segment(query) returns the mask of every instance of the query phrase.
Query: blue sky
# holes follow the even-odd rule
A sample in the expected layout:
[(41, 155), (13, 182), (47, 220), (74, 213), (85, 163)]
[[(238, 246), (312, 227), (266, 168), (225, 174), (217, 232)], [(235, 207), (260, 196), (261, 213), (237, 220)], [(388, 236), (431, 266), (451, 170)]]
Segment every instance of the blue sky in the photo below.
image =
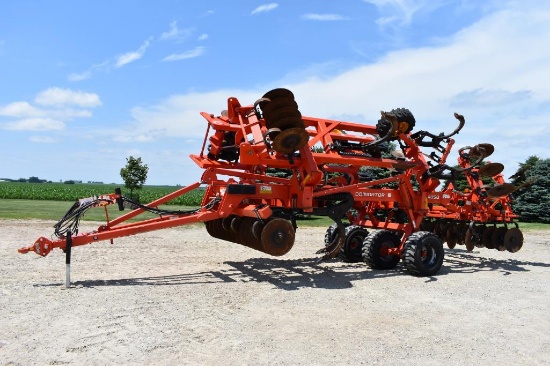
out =
[(550, 3), (545, 1), (361, 0), (323, 1), (316, 0), (246, 1), (203, 0), (199, 1), (39, 1), (22, 0), (0, 2), (0, 178), (26, 178), (34, 176), (54, 181), (71, 179), (122, 183), (119, 173), (129, 155), (140, 156), (149, 167), (148, 184), (187, 184), (200, 180), (201, 172), (187, 156), (200, 150), (207, 124), (198, 112), (219, 113), (226, 105), (228, 97), (236, 97), (244, 104), (250, 104), (273, 87), (286, 87), (293, 90), (303, 115), (374, 124), (382, 111), (406, 106), (417, 118), (417, 128), (438, 133), (455, 129), (454, 112), (466, 115), (466, 127), (456, 138), (456, 148), (490, 141), (497, 148), (490, 160), (505, 164), (507, 177), (530, 155), (550, 158), (547, 140), (550, 131)]

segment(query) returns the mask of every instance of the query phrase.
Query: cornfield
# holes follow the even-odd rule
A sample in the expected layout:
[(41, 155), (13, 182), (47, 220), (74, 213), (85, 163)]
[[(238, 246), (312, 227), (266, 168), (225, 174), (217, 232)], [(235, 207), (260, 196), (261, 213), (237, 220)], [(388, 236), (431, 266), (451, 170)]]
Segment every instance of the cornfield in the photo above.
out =
[[(0, 199), (17, 199), (40, 200), (65, 201), (75, 201), (82, 198), (90, 197), (104, 194), (113, 193), (119, 185), (107, 184), (75, 184), (53, 183), (35, 183), (13, 182), (0, 182)], [(133, 192), (135, 197), (137, 196), (142, 203), (147, 203), (157, 199), (182, 188), (173, 186), (145, 186), (140, 190)], [(204, 189), (199, 188), (175, 199), (166, 204), (189, 206), (200, 206), (204, 193)], [(130, 192), (121, 187), (123, 195), (129, 196)]]

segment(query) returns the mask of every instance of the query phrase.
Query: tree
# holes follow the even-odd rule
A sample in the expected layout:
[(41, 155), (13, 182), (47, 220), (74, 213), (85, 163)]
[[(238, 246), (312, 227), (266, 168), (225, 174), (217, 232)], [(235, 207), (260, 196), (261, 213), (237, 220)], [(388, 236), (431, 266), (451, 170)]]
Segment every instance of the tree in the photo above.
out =
[(526, 161), (525, 163), (519, 163), (520, 167), (515, 174), (510, 177), (511, 180), (512, 178), (512, 184), (519, 186), (523, 184), (527, 181), (526, 175), (530, 169), (531, 169), (541, 160), (539, 157), (535, 156), (530, 156)]
[(134, 200), (133, 191), (141, 189), (147, 178), (148, 171), (149, 169), (147, 165), (143, 163), (140, 157), (136, 158), (132, 157), (126, 158), (127, 162), (126, 166), (121, 169), (120, 174), (124, 182), (126, 188), (130, 189), (130, 197)]
[(514, 192), (515, 200), (513, 203), (514, 212), (520, 215), (520, 221), (533, 222), (550, 223), (550, 159), (541, 159), (531, 156), (525, 163), (520, 164), (520, 168), (514, 176), (514, 184), (523, 183), (525, 186)]

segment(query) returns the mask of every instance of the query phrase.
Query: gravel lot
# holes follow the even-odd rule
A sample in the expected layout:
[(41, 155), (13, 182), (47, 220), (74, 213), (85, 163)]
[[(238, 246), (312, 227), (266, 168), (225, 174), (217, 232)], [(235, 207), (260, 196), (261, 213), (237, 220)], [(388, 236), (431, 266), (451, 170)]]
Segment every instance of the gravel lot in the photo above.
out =
[[(196, 225), (164, 230), (115, 240), (114, 246), (106, 242), (74, 248), (72, 262), (72, 287), (65, 290), (65, 264), (63, 251), (55, 250), (44, 259), (32, 253), (20, 255), (16, 248), (31, 245), (38, 237), (51, 235), (53, 222), (0, 220), (0, 365), (113, 365), (259, 365), (342, 365), (346, 364), (415, 365), (550, 365), (550, 232), (526, 231), (524, 249), (514, 254), (481, 248), (469, 253), (462, 249), (447, 250), (443, 267), (436, 277), (420, 278), (411, 276), (400, 265), (392, 271), (374, 271), (361, 264), (349, 264), (336, 260), (318, 263), (314, 252), (322, 246), (325, 229), (299, 227), (295, 247), (284, 257), (271, 257), (242, 246), (209, 237), (203, 225)], [(82, 232), (95, 228), (97, 224), (84, 223)]]

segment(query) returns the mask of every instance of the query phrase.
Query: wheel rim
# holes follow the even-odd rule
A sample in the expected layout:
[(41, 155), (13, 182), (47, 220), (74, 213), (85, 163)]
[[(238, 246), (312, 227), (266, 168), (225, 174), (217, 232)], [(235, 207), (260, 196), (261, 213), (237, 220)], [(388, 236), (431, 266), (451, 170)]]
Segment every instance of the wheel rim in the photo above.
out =
[(394, 243), (390, 241), (385, 241), (387, 242), (382, 243), (380, 247), (379, 253), (380, 255), (380, 259), (385, 262), (388, 262), (392, 260), (394, 256), (389, 254), (389, 250), (393, 248), (394, 248)]
[(437, 255), (435, 249), (430, 245), (427, 244), (421, 249), (420, 253), (420, 257), (422, 261), (426, 266), (430, 266), (430, 267), (434, 265), (437, 259)]

